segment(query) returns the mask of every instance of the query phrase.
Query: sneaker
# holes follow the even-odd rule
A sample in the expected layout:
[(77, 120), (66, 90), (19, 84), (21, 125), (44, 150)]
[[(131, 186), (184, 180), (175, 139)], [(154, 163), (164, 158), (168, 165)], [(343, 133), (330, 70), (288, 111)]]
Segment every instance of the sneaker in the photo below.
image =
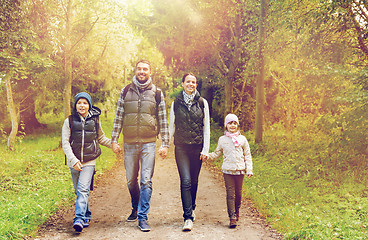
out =
[(132, 211), (129, 217), (128, 217), (126, 221), (129, 222), (133, 222), (137, 220), (137, 210), (132, 209)]
[(83, 221), (79, 220), (76, 220), (73, 225), (73, 229), (74, 228), (76, 232), (82, 232), (83, 228)]
[(187, 221), (186, 219), (183, 227), (183, 231), (191, 231), (193, 227), (193, 221), (191, 219), (187, 219)]
[(236, 219), (230, 219), (230, 223), (229, 227), (232, 228), (236, 228), (237, 224)]
[(193, 222), (195, 221), (196, 217), (194, 210), (192, 210), (192, 214)]
[(151, 229), (147, 222), (147, 220), (143, 219), (144, 220), (140, 220), (138, 226), (139, 227), (141, 231), (146, 232), (150, 231)]
[(90, 223), (90, 219), (85, 219), (83, 224), (83, 228), (85, 228), (89, 227)]

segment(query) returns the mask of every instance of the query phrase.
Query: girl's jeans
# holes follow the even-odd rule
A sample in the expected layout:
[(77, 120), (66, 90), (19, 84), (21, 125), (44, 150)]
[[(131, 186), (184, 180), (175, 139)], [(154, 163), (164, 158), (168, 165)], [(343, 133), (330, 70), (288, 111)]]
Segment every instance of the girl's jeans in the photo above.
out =
[(95, 168), (95, 166), (86, 166), (84, 167), (83, 167), (81, 172), (73, 169), (75, 168), (70, 168), (74, 187), (76, 196), (75, 218), (73, 220), (74, 223), (77, 219), (83, 221), (87, 219), (91, 219), (91, 212), (89, 209), (89, 202), (88, 200), (91, 181)]
[[(138, 220), (148, 219), (147, 215), (150, 209), (150, 203), (152, 192), (152, 183), (151, 179), (154, 172), (156, 144), (154, 141), (150, 143), (124, 144), (124, 158), (126, 173), (127, 183), (128, 187), (131, 197), (132, 205), (132, 209), (137, 210), (138, 216)], [(140, 181), (140, 187), (138, 184), (138, 178), (139, 168), (141, 164)]]
[(180, 178), (181, 197), (184, 214), (183, 213), (184, 221), (189, 219), (193, 220), (192, 213), (196, 206), (196, 199), (198, 184), (199, 173), (200, 173), (202, 162), (200, 159), (201, 151), (204, 145), (191, 144), (175, 145), (175, 156)]
[(236, 215), (239, 214), (239, 210), (241, 205), (242, 190), (242, 186), (244, 178), (244, 175), (232, 175), (223, 173), (224, 181), (225, 181), (226, 193), (227, 205), (228, 215), (230, 219), (236, 219)]

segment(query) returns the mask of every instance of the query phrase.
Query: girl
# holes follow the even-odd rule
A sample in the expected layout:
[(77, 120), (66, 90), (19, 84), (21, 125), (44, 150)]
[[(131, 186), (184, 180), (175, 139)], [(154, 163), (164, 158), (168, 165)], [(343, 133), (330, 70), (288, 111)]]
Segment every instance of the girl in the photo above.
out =
[(180, 177), (180, 187), (184, 222), (183, 231), (191, 231), (195, 217), (194, 211), (196, 206), (196, 198), (198, 186), (198, 180), (203, 160), (207, 158), (209, 150), (210, 130), (209, 109), (207, 101), (201, 97), (197, 89), (197, 80), (193, 73), (188, 73), (183, 76), (182, 81), (183, 90), (177, 97), (171, 105), (169, 131), (171, 140), (174, 135), (175, 155), (176, 162)]
[(91, 219), (91, 213), (88, 201), (90, 187), (93, 176), (95, 170), (96, 160), (101, 154), (100, 144), (105, 146), (111, 148), (111, 140), (106, 137), (99, 121), (99, 116), (102, 111), (98, 108), (93, 106), (91, 97), (88, 93), (82, 92), (75, 95), (75, 104), (72, 113), (64, 122), (62, 129), (62, 147), (66, 156), (71, 173), (76, 196), (75, 216), (73, 222), (73, 227), (76, 232), (81, 232), (83, 228), (88, 227)]
[(230, 228), (235, 228), (239, 219), (239, 211), (241, 204), (242, 187), (244, 176), (246, 173), (248, 178), (253, 177), (252, 168), (252, 158), (248, 142), (245, 136), (241, 135), (239, 131), (239, 122), (237, 116), (233, 114), (228, 114), (225, 119), (224, 126), (226, 127), (225, 134), (219, 138), (216, 150), (212, 153), (209, 154), (209, 159), (213, 160), (221, 156), (223, 152), (223, 159), (222, 170), (224, 178), (226, 190), (227, 205), (228, 215), (230, 219)]

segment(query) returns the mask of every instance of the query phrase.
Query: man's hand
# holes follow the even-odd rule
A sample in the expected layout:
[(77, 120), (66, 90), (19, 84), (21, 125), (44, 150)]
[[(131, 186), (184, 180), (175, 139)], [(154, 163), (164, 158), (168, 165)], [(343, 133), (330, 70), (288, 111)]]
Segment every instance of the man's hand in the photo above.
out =
[(78, 171), (82, 171), (82, 165), (80, 161), (79, 161), (73, 166), (74, 170)]
[(118, 143), (114, 142), (113, 144), (112, 142), (112, 149), (115, 154), (117, 154), (121, 152), (121, 149)]
[(160, 149), (159, 148), (158, 152), (160, 156), (164, 159), (167, 157), (168, 153), (168, 147), (164, 147)]

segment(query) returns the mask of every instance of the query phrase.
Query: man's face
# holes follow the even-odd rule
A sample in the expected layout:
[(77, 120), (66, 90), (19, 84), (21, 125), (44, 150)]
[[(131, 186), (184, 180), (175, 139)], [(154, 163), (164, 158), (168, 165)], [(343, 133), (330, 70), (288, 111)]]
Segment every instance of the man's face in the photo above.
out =
[(143, 83), (147, 81), (151, 75), (151, 70), (149, 65), (145, 63), (140, 62), (136, 67), (136, 79), (141, 83)]

